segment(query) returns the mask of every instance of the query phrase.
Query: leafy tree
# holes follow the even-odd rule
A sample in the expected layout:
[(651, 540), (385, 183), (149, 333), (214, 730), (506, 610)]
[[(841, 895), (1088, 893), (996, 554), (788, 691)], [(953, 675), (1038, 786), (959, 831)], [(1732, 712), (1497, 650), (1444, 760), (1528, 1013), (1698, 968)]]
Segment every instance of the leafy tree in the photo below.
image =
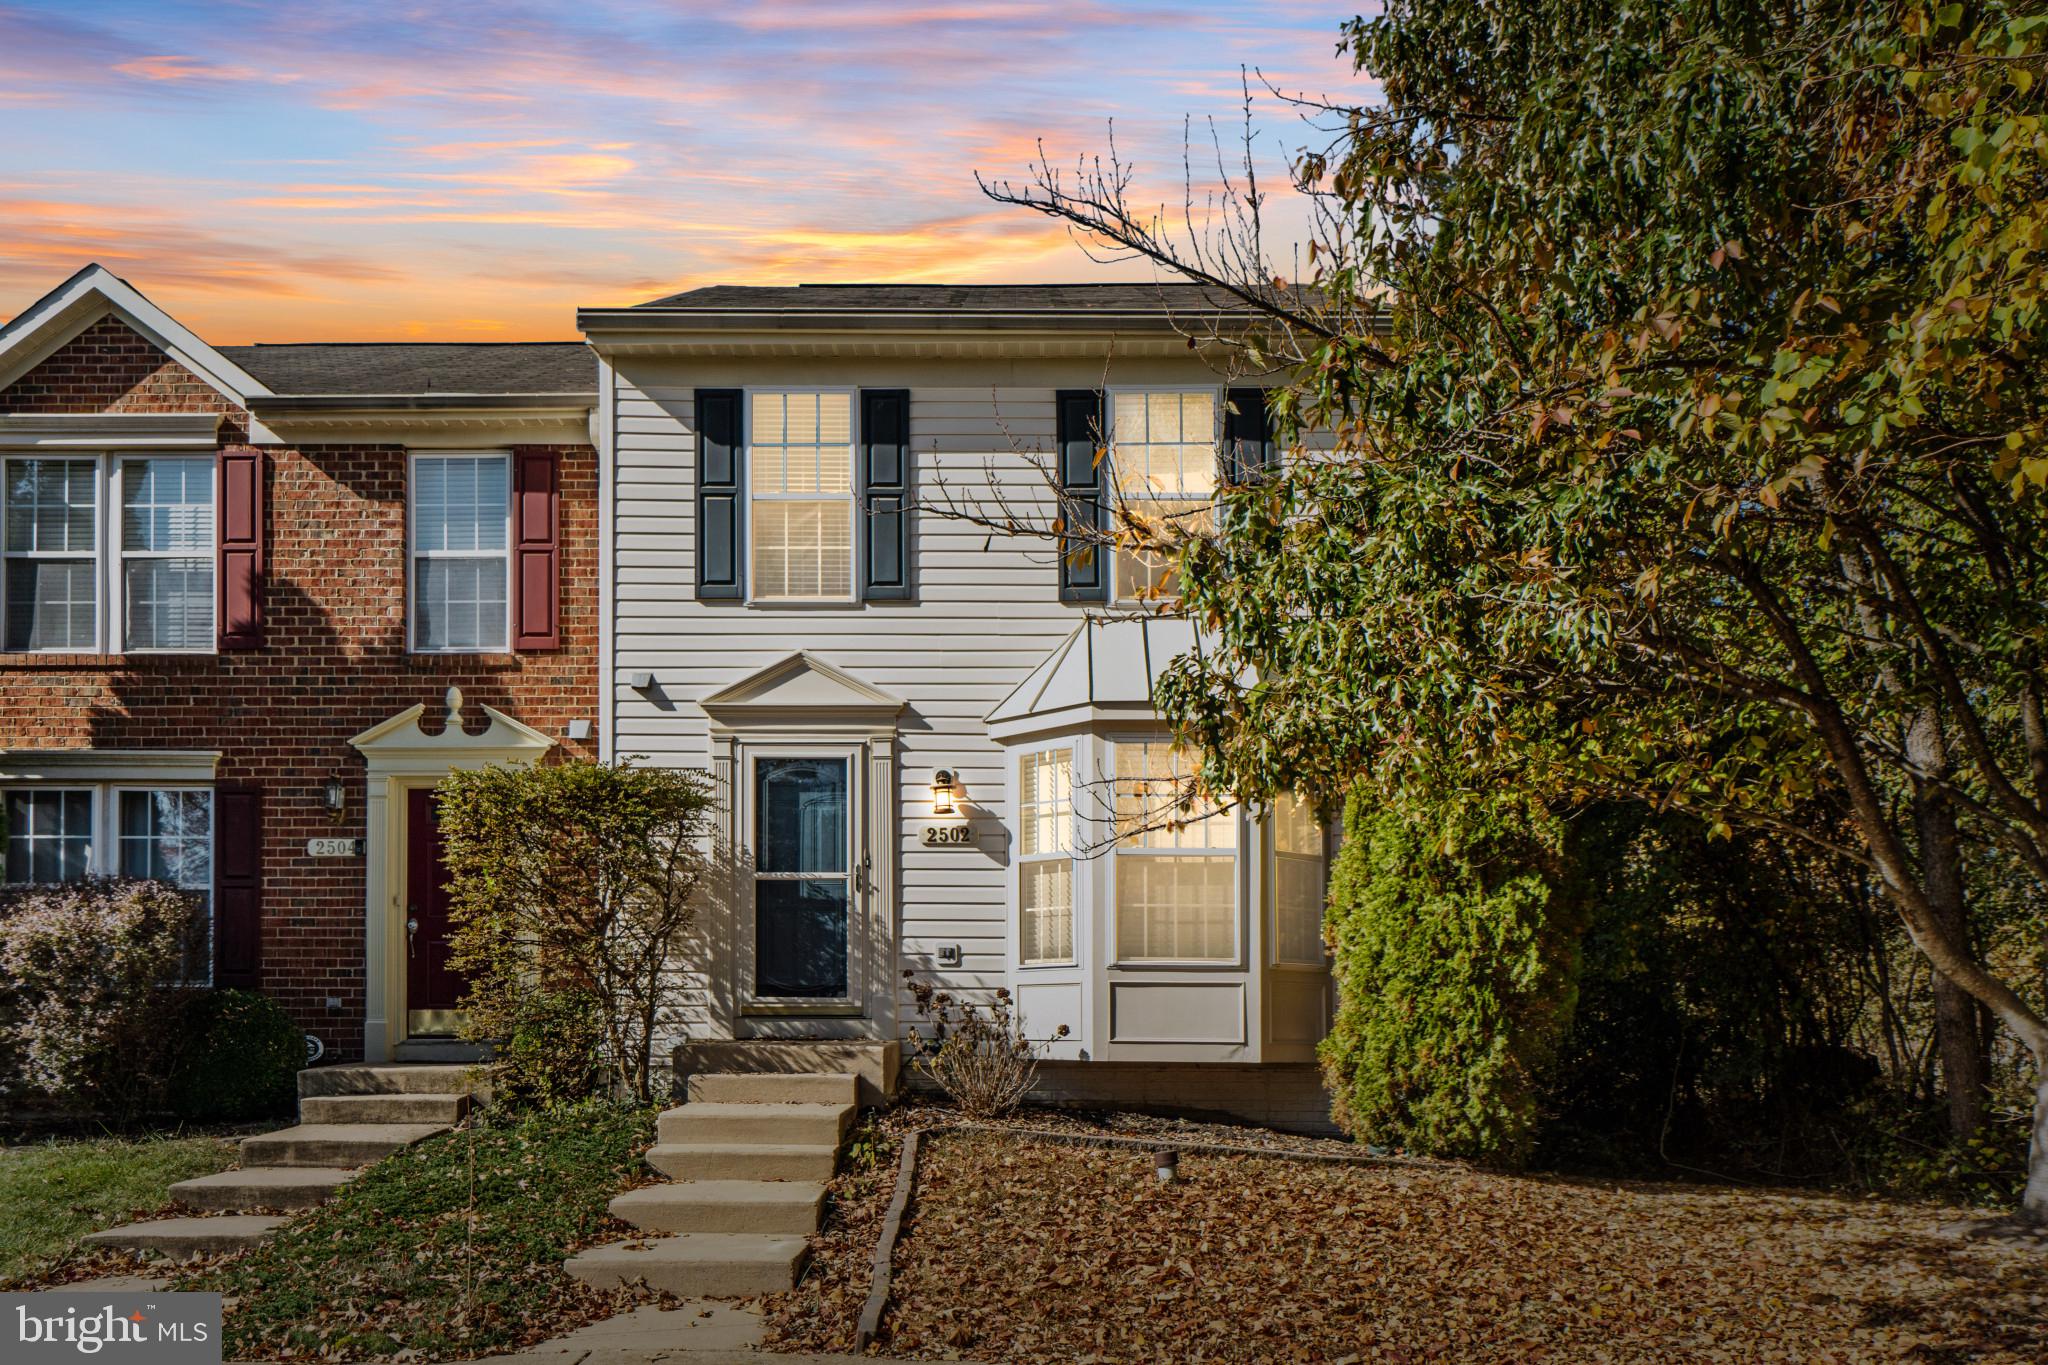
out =
[(439, 786), (441, 827), (451, 879), (454, 965), (471, 979), (464, 1002), (471, 1036), (505, 1043), (499, 1064), (512, 1093), (544, 1099), (575, 1099), (576, 1081), (600, 1062), (615, 1092), (652, 1102), (652, 1056), (683, 988), (681, 956), (703, 870), (708, 782), (696, 771), (589, 762), (457, 771)]
[[(1943, 982), (1949, 1088), (1974, 1104), (1971, 1004), (1990, 1010), (2048, 1073), (2048, 1028), (2037, 989), (1987, 965), (1968, 918), (1964, 852), (1973, 840), (2048, 885), (2048, 725), (2042, 702), (2048, 575), (2041, 298), (2044, 281), (2043, 49), (2048, 17), (2009, 4), (1768, 4), (1397, 1), (1344, 27), (1344, 48), (1384, 92), (1382, 104), (1337, 107), (1334, 141), (1297, 167), (1323, 223), (1308, 281), (1277, 284), (1255, 247), (1257, 192), (1247, 183), (1221, 230), (1239, 250), (1179, 249), (1129, 203), (1118, 171), (993, 190), (1236, 293), (1266, 315), (1241, 345), (1293, 371), (1282, 415), (1333, 436), (1332, 453), (1225, 496), (1221, 535), (1190, 537), (1181, 555), (1186, 607), (1218, 631), (1222, 646), (1178, 666), (1161, 697), (1205, 754), (1204, 785), (1252, 798), (1282, 786), (1403, 788), (1421, 772), (1464, 771), (1475, 790), (1511, 782), (1552, 803), (1626, 797), (1698, 814), (1712, 830), (1764, 826), (1866, 866)], [(2025, 1210), (2048, 1218), (2048, 1084), (2041, 1085)], [(1801, 820), (1819, 793), (1847, 809), (1841, 830)]]

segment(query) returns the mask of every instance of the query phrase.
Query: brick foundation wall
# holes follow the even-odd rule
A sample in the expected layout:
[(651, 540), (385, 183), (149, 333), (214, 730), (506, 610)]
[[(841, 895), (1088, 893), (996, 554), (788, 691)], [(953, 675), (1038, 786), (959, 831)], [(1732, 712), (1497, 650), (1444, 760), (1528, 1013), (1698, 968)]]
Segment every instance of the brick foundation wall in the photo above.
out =
[[(569, 720), (596, 717), (597, 583), (596, 458), (588, 445), (551, 447), (561, 453), (561, 649), (542, 654), (418, 657), (405, 653), (405, 450), (399, 446), (262, 447), (266, 466), (264, 644), (260, 649), (212, 655), (110, 657), (0, 653), (0, 748), (188, 748), (221, 750), (218, 782), (260, 786), (264, 794), (262, 985), (340, 1061), (360, 1056), (364, 1008), (364, 865), (361, 859), (309, 859), (303, 849), (312, 836), (365, 834), (364, 764), (347, 739), (417, 702), (427, 703), (427, 726), (437, 724), (446, 687), (460, 685), (471, 724), (482, 729), (481, 705), (492, 705), (562, 742), (558, 753), (594, 758), (596, 745), (563, 740)], [(242, 416), (220, 394), (111, 317), (89, 328), (0, 395), (0, 412), (228, 412), (227, 444), (246, 440)], [(347, 808), (338, 821), (321, 805), (325, 782), (338, 775), (348, 786)]]

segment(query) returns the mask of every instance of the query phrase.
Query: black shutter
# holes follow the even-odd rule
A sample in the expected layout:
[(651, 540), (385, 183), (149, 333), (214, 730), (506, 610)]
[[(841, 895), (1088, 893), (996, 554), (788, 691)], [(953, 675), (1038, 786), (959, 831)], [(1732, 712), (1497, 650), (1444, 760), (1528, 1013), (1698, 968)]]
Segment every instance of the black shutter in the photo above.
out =
[(861, 439), (862, 572), (860, 594), (864, 600), (910, 600), (910, 490), (909, 391), (902, 389), (861, 391)]
[(742, 391), (734, 389), (699, 389), (695, 395), (697, 454), (696, 584), (698, 598), (735, 599), (743, 596), (742, 476), (743, 470)]
[(1064, 515), (1074, 523), (1070, 533), (1061, 537), (1059, 601), (1072, 603), (1107, 602), (1109, 587), (1109, 558), (1100, 533), (1106, 524), (1102, 494), (1104, 470), (1096, 459), (1103, 437), (1103, 402), (1101, 392), (1092, 390), (1059, 390), (1056, 403), (1056, 436), (1058, 447), (1058, 474)]
[(255, 989), (261, 984), (262, 852), (261, 789), (247, 786), (219, 786), (215, 792), (215, 876), (213, 909), (214, 985), (224, 988)]
[(1224, 424), (1224, 478), (1233, 485), (1254, 482), (1277, 465), (1277, 452), (1272, 434), (1265, 390), (1250, 388), (1232, 388), (1227, 391), (1227, 405)]

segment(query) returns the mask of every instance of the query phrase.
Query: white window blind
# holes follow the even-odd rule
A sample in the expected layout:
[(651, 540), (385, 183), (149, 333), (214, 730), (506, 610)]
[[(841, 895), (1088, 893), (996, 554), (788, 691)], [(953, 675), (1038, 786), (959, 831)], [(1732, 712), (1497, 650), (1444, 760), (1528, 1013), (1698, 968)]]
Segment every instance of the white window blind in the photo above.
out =
[(1022, 965), (1066, 964), (1075, 961), (1074, 934), (1072, 837), (1072, 750), (1064, 748), (1022, 755), (1019, 768), (1020, 901), (1019, 960)]
[(503, 454), (415, 455), (412, 484), (413, 650), (420, 652), (481, 652), (507, 649), (509, 632), (509, 560), (510, 460)]
[(94, 651), (98, 650), (99, 463), (98, 459), (31, 457), (5, 461), (4, 555), (5, 561), (5, 648), (10, 651)]
[(753, 392), (748, 415), (751, 568), (750, 591), (756, 601), (839, 601), (853, 599), (854, 514), (854, 447), (852, 393), (831, 391)]
[(121, 548), (124, 599), (123, 636), (127, 649), (197, 650), (213, 648), (215, 636), (214, 552), (214, 462), (207, 458), (124, 458), (120, 473), (122, 508)]
[[(1125, 510), (1151, 537), (1168, 541), (1199, 527), (1211, 514), (1218, 478), (1218, 396), (1215, 391), (1123, 391), (1113, 392), (1111, 413), (1113, 478), (1117, 494)], [(1167, 556), (1121, 550), (1116, 554), (1114, 591), (1117, 601), (1134, 602), (1177, 597), (1179, 589)]]
[(1117, 958), (1123, 962), (1215, 962), (1237, 960), (1237, 816), (1200, 799), (1187, 801), (1189, 771), (1177, 751), (1164, 742), (1118, 743), (1115, 748), (1115, 815), (1117, 842), (1114, 858)]
[(1322, 966), (1326, 957), (1322, 935), (1326, 890), (1325, 833), (1311, 806), (1291, 793), (1283, 793), (1275, 801), (1270, 823), (1274, 849), (1273, 900), (1274, 961), (1284, 964)]

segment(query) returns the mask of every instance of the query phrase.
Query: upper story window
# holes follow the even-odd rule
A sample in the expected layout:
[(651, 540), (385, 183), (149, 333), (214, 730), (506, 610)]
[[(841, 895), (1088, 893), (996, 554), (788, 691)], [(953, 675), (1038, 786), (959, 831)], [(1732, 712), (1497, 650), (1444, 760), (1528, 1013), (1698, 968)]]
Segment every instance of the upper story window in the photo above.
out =
[[(1219, 393), (1214, 389), (1170, 390), (1113, 390), (1111, 396), (1111, 458), (1116, 494), (1123, 508), (1153, 535), (1169, 539), (1210, 516), (1218, 483)], [(1174, 570), (1165, 556), (1120, 550), (1115, 556), (1113, 590), (1117, 602), (1130, 603), (1178, 596)]]
[(1019, 961), (1024, 966), (1070, 964), (1075, 960), (1073, 876), (1073, 750), (1065, 747), (1023, 754), (1019, 761)]
[[(121, 455), (11, 457), (5, 461), (4, 527), (0, 527), (0, 557), (4, 557), (4, 648), (10, 652), (210, 651), (215, 644), (215, 462), (209, 458)], [(118, 507), (118, 516), (110, 519), (102, 512)]]
[(1273, 915), (1273, 959), (1276, 964), (1322, 967), (1327, 961), (1322, 934), (1327, 880), (1325, 832), (1312, 806), (1291, 793), (1282, 793), (1274, 802), (1270, 822), (1273, 862), (1271, 889)]
[(411, 640), (413, 651), (469, 653), (506, 651), (510, 633), (510, 457), (503, 453), (414, 454), (410, 484), (411, 586)]
[(1115, 818), (1117, 838), (1114, 857), (1115, 939), (1119, 963), (1230, 963), (1238, 960), (1237, 866), (1238, 818), (1199, 798), (1183, 809), (1190, 775), (1183, 756), (1166, 742), (1121, 742), (1115, 745)]
[(851, 602), (854, 598), (855, 499), (853, 393), (845, 390), (753, 391), (749, 394), (747, 467), (750, 483), (750, 596), (756, 602)]

